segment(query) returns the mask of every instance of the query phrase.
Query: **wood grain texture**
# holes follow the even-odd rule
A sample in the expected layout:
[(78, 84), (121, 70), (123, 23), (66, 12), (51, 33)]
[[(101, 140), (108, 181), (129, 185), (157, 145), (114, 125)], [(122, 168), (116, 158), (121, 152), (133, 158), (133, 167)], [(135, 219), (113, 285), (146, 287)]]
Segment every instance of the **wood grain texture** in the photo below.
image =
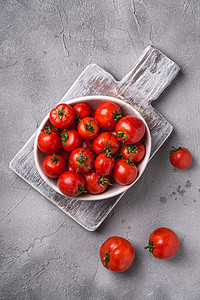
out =
[[(112, 76), (100, 67), (94, 64), (88, 66), (78, 78), (63, 98), (72, 99), (78, 97), (92, 95), (104, 95), (117, 97), (132, 104), (141, 114), (145, 118), (150, 130), (152, 138), (152, 146), (151, 157), (155, 154), (173, 130), (172, 125), (167, 122), (164, 117), (157, 112), (151, 105), (151, 101), (156, 100), (163, 91), (171, 82), (175, 77), (179, 71), (179, 67), (171, 60), (160, 51), (151, 46), (147, 47), (138, 60), (135, 66), (122, 80), (117, 82)], [(105, 200), (95, 201), (81, 201), (77, 199), (72, 199), (63, 196), (57, 193), (48, 186), (42, 179), (37, 171), (34, 161), (33, 149), (35, 133), (13, 159), (10, 164), (10, 168), (33, 187), (67, 214), (87, 230), (92, 231), (96, 230), (118, 202), (124, 194)]]

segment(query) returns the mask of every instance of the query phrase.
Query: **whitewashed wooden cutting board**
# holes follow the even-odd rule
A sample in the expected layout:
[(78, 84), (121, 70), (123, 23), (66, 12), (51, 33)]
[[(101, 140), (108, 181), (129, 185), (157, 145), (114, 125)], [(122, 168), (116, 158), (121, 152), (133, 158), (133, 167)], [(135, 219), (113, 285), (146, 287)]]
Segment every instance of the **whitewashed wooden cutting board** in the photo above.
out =
[[(152, 138), (152, 143), (151, 158), (168, 137), (171, 133), (173, 129), (172, 125), (167, 122), (164, 117), (157, 112), (151, 105), (151, 101), (155, 100), (171, 82), (180, 70), (178, 65), (171, 60), (159, 50), (149, 45), (144, 51), (134, 67), (121, 81), (116, 81), (112, 76), (99, 66), (94, 64), (90, 65), (85, 69), (65, 95), (70, 99), (83, 96), (94, 95), (105, 95), (119, 98), (125, 101), (131, 101), (135, 107), (145, 119), (149, 127)], [(24, 146), (16, 155), (10, 163), (10, 168), (33, 187), (87, 230), (94, 231), (98, 228), (124, 194), (106, 200), (94, 201), (83, 201), (62, 196), (50, 188), (43, 180), (40, 176), (36, 168), (34, 161), (34, 155), (33, 151), (35, 133), (27, 142)]]

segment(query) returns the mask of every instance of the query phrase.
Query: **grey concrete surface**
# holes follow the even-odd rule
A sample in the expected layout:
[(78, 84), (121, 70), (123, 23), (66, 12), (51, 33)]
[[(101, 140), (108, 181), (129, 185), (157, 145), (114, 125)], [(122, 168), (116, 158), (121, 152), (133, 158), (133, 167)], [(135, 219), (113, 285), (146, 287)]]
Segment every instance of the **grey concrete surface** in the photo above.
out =
[[(0, 62), (1, 134), (0, 253), (0, 299), (13, 300), (101, 299), (112, 300), (116, 299), (185, 300), (200, 300), (200, 228), (199, 224), (200, 208), (199, 158), (200, 142), (199, 128), (200, 68), (199, 50), (200, 44), (200, 0), (134, 0), (91, 1), (81, 0), (44, 1), (34, 0), (0, 0)], [(139, 182), (130, 189), (116, 207), (113, 212), (96, 232), (88, 232), (51, 204), (12, 172), (8, 167), (9, 162), (34, 132), (45, 115), (61, 98), (83, 69), (90, 63), (96, 63), (103, 67), (119, 79), (130, 70), (143, 49), (150, 44), (155, 45), (181, 66), (180, 74), (154, 105), (174, 126), (174, 132), (151, 161)], [(99, 259), (99, 247), (104, 240), (113, 235), (118, 235), (126, 238), (135, 246), (136, 256), (132, 267), (125, 273), (113, 273), (103, 268)], [(165, 226), (175, 230), (180, 239), (180, 248), (176, 256), (167, 261), (158, 261), (143, 250), (151, 231), (160, 226)], [(189, 169), (182, 171), (176, 170), (170, 165), (168, 153), (172, 145), (189, 147), (193, 155), (193, 163)]]

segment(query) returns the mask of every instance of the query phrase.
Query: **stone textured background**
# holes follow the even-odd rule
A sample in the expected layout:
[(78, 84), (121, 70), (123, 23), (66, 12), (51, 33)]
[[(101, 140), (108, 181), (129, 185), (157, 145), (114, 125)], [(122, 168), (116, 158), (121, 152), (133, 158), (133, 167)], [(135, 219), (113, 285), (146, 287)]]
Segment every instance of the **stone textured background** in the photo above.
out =
[[(0, 299), (13, 300), (101, 299), (112, 300), (116, 299), (195, 300), (200, 299), (200, 228), (199, 224), (200, 208), (199, 158), (200, 145), (199, 117), (200, 107), (199, 103), (200, 87), (199, 81), (200, 69), (199, 49), (200, 45), (200, 0), (134, 0), (91, 1), (77, 0), (39, 0), (0, 0), (0, 40), (1, 152), (0, 255)], [(172, 84), (153, 105), (174, 125), (174, 132), (152, 160), (139, 182), (130, 189), (116, 207), (113, 212), (96, 232), (88, 232), (55, 207), (18, 177), (8, 167), (9, 162), (34, 132), (48, 111), (58, 102), (85, 67), (90, 63), (97, 63), (120, 80), (132, 68), (137, 58), (145, 47), (150, 44), (156, 46), (181, 66), (181, 72)], [(136, 255), (133, 265), (127, 272), (121, 274), (110, 272), (103, 267), (99, 259), (99, 248), (102, 242), (113, 234), (127, 238), (135, 247)], [(158, 261), (142, 249), (147, 243), (150, 232), (160, 226), (165, 226), (175, 230), (180, 239), (180, 249), (175, 257), (167, 261)], [(193, 155), (193, 164), (189, 169), (182, 171), (174, 169), (169, 162), (169, 152), (171, 145), (188, 147)]]

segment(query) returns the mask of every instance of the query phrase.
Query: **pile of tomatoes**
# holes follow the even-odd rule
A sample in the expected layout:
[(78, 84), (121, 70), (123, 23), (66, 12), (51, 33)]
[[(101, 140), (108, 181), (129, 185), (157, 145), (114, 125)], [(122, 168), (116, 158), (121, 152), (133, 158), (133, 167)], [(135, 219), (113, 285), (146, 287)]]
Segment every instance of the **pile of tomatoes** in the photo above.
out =
[(54, 129), (47, 127), (43, 129), (38, 138), (38, 146), (41, 151), (48, 155), (43, 162), (43, 168), (46, 175), (51, 178), (58, 178), (57, 183), (58, 187), (63, 194), (70, 197), (75, 197), (86, 192), (93, 194), (98, 194), (104, 192), (111, 183), (112, 177), (118, 184), (125, 185), (132, 183), (137, 177), (138, 172), (136, 164), (144, 158), (145, 154), (145, 146), (141, 141), (145, 133), (145, 126), (142, 120), (133, 116), (126, 116), (122, 117), (122, 112), (120, 106), (113, 102), (104, 102), (99, 105), (95, 111), (91, 109), (86, 103), (78, 103), (72, 107), (64, 103), (57, 105), (50, 113), (50, 121)]

